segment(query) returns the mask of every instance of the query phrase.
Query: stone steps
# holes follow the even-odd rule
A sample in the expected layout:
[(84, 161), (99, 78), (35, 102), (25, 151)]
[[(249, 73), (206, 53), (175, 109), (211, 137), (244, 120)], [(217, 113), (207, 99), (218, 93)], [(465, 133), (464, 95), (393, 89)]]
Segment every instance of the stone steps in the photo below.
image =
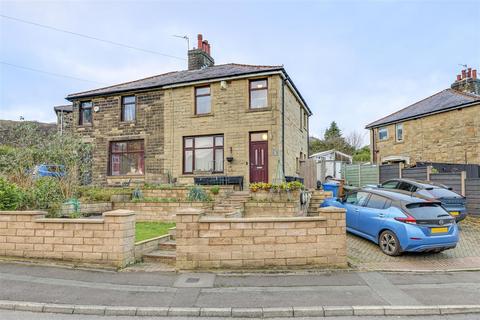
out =
[(170, 239), (171, 240), (169, 240), (165, 242), (159, 243), (158, 248), (160, 250), (166, 250), (175, 251), (176, 249), (176, 243), (175, 241)]
[(143, 255), (143, 261), (146, 262), (150, 262), (163, 263), (171, 265), (174, 265), (176, 261), (176, 251), (174, 250), (162, 250), (158, 249), (151, 252), (147, 254)]
[(170, 240), (175, 240), (176, 238), (176, 227), (173, 227), (169, 229), (169, 232)]

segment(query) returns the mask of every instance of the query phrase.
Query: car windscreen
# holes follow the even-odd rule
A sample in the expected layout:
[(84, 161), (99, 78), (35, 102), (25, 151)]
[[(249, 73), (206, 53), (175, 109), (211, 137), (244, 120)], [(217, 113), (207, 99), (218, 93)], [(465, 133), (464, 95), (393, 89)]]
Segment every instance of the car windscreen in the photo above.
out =
[(410, 215), (419, 220), (428, 219), (432, 219), (450, 217), (447, 211), (444, 210), (439, 204), (435, 203), (431, 203), (425, 202), (427, 203), (417, 203), (407, 204), (406, 207)]
[(427, 189), (426, 191), (428, 192), (434, 197), (438, 199), (440, 198), (444, 198), (461, 197), (458, 194), (450, 190), (442, 188), (435, 188), (431, 189)]

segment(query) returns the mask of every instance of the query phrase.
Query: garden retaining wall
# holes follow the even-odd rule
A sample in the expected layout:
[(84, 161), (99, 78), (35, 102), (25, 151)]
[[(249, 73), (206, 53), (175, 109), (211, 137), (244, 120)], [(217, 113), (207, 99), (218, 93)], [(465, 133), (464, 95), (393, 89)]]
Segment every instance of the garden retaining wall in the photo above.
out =
[(314, 217), (268, 217), (246, 218), (225, 218), (205, 216), (202, 210), (191, 208), (177, 212), (176, 239), (176, 270), (213, 269), (217, 268), (229, 269), (306, 267), (347, 267), (346, 249), (345, 210), (331, 207), (319, 210), (320, 216)]
[(298, 216), (302, 215), (299, 201), (271, 202), (253, 201), (245, 202), (245, 206), (244, 217), (248, 218), (259, 217), (291, 217)]
[(213, 207), (213, 203), (206, 202), (119, 202), (117, 203), (113, 203), (113, 209), (122, 209), (134, 211), (136, 215), (136, 221), (165, 222), (176, 222), (176, 212), (185, 208), (204, 208), (208, 209)]
[(45, 218), (45, 212), (39, 211), (0, 211), (0, 256), (27, 258), (40, 258), (79, 262), (83, 264), (102, 264), (117, 267), (123, 267), (134, 261), (135, 217), (134, 212), (127, 210), (113, 210), (115, 211), (104, 212), (102, 218), (90, 219)]
[[(110, 202), (94, 202), (90, 203), (80, 203), (80, 206), (79, 210), (82, 215), (86, 215), (86, 216), (105, 212), (113, 210), (112, 209), (112, 203)], [(64, 204), (62, 207), (62, 213), (65, 214), (69, 214), (74, 213), (74, 205), (72, 204)]]
[[(190, 190), (188, 187), (171, 187), (173, 188), (159, 189), (145, 189), (141, 191), (144, 197), (169, 198), (174, 198), (178, 200), (183, 200), (187, 199), (188, 194)], [(211, 186), (202, 187), (208, 195), (215, 199), (225, 197), (229, 193), (233, 192), (234, 190), (233, 186), (219, 186), (219, 193), (216, 195), (212, 194), (210, 190)]]

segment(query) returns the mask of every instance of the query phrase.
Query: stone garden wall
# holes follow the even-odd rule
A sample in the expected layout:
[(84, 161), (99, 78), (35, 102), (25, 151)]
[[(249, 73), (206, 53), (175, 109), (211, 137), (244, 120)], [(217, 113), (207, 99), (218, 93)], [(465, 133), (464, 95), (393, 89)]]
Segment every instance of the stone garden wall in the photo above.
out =
[(301, 215), (300, 201), (269, 202), (259, 201), (254, 201), (252, 200), (245, 203), (244, 217), (248, 218), (259, 217), (292, 217)]
[(135, 217), (133, 211), (123, 210), (104, 212), (102, 218), (90, 219), (45, 218), (45, 212), (39, 211), (0, 211), (0, 256), (27, 258), (42, 258), (78, 262), (85, 264), (102, 264), (117, 267), (123, 267), (134, 261)]
[[(112, 203), (110, 202), (92, 202), (90, 203), (80, 203), (80, 207), (79, 210), (81, 214), (87, 216), (95, 214), (103, 213), (104, 212), (111, 211), (112, 209)], [(72, 204), (64, 204), (62, 207), (62, 213), (66, 215), (70, 214), (74, 212), (74, 205)]]
[(192, 208), (177, 212), (176, 239), (177, 246), (176, 267), (179, 270), (210, 269), (220, 268), (228, 269), (308, 267), (347, 267), (346, 249), (345, 210), (336, 208), (327, 208), (319, 210), (320, 216), (314, 217), (267, 217), (245, 218), (224, 218), (204, 216), (202, 210)]
[(136, 215), (136, 221), (168, 222), (176, 222), (176, 212), (185, 208), (211, 208), (214, 203), (196, 202), (126, 202), (118, 202), (113, 204), (113, 209), (122, 209), (134, 211)]
[[(171, 187), (173, 188), (159, 189), (153, 189), (151, 190), (147, 189), (142, 191), (143, 197), (167, 198), (174, 198), (178, 200), (186, 200), (189, 192), (189, 187)], [(209, 196), (210, 195), (213, 199), (219, 198), (223, 198), (229, 193), (234, 191), (234, 186), (219, 186), (219, 193), (215, 195), (211, 193), (210, 188), (213, 186), (203, 186), (203, 188)]]

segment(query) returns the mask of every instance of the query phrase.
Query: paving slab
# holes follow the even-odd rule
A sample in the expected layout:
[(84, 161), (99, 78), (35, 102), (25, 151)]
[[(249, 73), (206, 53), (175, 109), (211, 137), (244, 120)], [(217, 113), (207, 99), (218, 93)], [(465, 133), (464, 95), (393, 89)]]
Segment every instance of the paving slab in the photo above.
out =
[(224, 307), (226, 308), (201, 308), (200, 311), (200, 316), (205, 317), (231, 317), (232, 313), (232, 308)]
[(167, 307), (138, 307), (137, 310), (136, 315), (139, 316), (167, 316), (169, 308)]
[(200, 308), (196, 307), (170, 307), (168, 311), (168, 316), (184, 316), (182, 317), (189, 316), (199, 316), (200, 314)]
[(137, 308), (135, 307), (112, 306), (111, 306), (107, 306), (105, 309), (105, 315), (108, 316), (132, 316), (136, 315)]
[(263, 317), (266, 318), (278, 318), (289, 317), (293, 317), (293, 307), (271, 307), (269, 308), (262, 308), (263, 312)]
[(293, 307), (294, 313), (294, 317), (324, 317), (325, 315), (323, 307), (319, 306), (314, 306), (316, 307), (311, 306), (313, 307)]
[(385, 313), (384, 306), (353, 306), (353, 314), (356, 316), (376, 316), (385, 315)]
[(324, 309), (325, 317), (342, 316), (349, 316), (353, 315), (353, 308), (350, 306), (324, 306), (323, 309)]
[(406, 316), (429, 315), (436, 315), (440, 314), (440, 310), (438, 306), (385, 306), (385, 315)]
[(48, 313), (56, 313), (69, 314), (73, 314), (73, 312), (75, 307), (74, 305), (70, 305), (62, 304), (61, 305), (57, 304), (45, 304), (43, 310), (43, 312)]
[(91, 315), (104, 315), (105, 313), (106, 306), (85, 305), (84, 305), (75, 305), (74, 311), (73, 312), (74, 314)]
[(15, 303), (15, 310), (18, 311), (23, 311), (38, 312), (42, 312), (45, 304), (41, 303), (31, 302), (17, 302), (19, 303)]
[(245, 318), (261, 318), (263, 314), (262, 308), (232, 308), (232, 317)]

